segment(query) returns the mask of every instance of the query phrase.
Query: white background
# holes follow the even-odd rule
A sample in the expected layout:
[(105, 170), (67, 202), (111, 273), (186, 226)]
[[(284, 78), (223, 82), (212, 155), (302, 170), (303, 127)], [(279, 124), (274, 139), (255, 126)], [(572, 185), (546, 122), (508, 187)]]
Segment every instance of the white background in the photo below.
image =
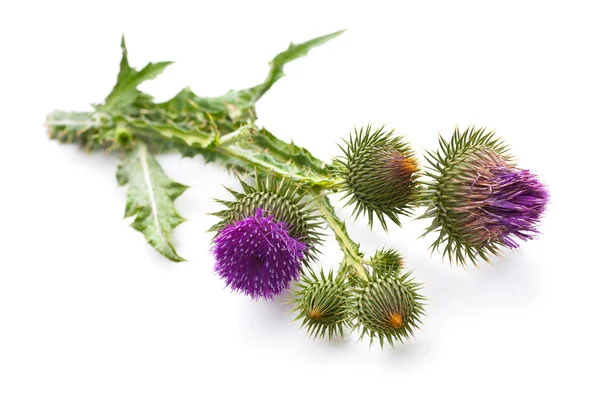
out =
[[(0, 6), (0, 228), (0, 399), (149, 399), (382, 397), (401, 398), (547, 398), (550, 394), (571, 398), (597, 398), (598, 358), (598, 166), (600, 91), (599, 14), (594, 1), (368, 2), (180, 2), (81, 1), (5, 2)], [(255, 85), (266, 76), (268, 61), (292, 40), (298, 42), (345, 27), (348, 32), (285, 68), (287, 73), (258, 104), (259, 123), (286, 140), (292, 139), (326, 160), (340, 152), (335, 145), (356, 125), (385, 123), (410, 139), (417, 150), (435, 149), (437, 132), (448, 138), (455, 126), (484, 125), (497, 130), (511, 145), (522, 166), (537, 172), (553, 194), (538, 240), (523, 244), (521, 253), (508, 253), (491, 265), (463, 270), (425, 252), (432, 238), (417, 239), (426, 223), (403, 219), (405, 228), (369, 234), (363, 218), (350, 225), (350, 232), (368, 253), (386, 244), (399, 247), (430, 300), (423, 328), (409, 344), (383, 350), (357, 342), (357, 334), (332, 344), (306, 339), (282, 302), (255, 302), (230, 292), (213, 273), (208, 228), (217, 220), (207, 214), (220, 208), (210, 199), (228, 196), (221, 185), (235, 185), (235, 179), (215, 165), (171, 155), (159, 159), (169, 176), (192, 187), (176, 202), (180, 213), (189, 220), (174, 231), (174, 243), (189, 263), (173, 264), (160, 257), (122, 217), (126, 192), (115, 185), (117, 155), (92, 154), (48, 140), (42, 122), (52, 109), (87, 110), (90, 103), (101, 102), (115, 82), (120, 56), (120, 34), (126, 33), (132, 66), (139, 67), (150, 61), (176, 60), (161, 77), (141, 87), (164, 101), (188, 84), (201, 95), (219, 95), (229, 89)], [(325, 268), (334, 268), (341, 256), (333, 241), (329, 241), (322, 261)]]

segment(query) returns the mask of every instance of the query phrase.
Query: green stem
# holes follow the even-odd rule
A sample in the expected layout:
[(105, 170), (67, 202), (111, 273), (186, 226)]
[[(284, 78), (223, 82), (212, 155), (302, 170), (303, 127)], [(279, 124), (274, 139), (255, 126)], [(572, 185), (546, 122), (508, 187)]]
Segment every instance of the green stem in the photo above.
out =
[[(335, 210), (324, 192), (338, 189), (342, 185), (343, 181), (331, 175), (327, 170), (314, 174), (310, 168), (291, 168), (294, 158), (298, 156), (296, 148), (288, 150), (285, 146), (277, 148), (277, 153), (270, 153), (272, 146), (266, 145), (259, 148), (245, 148), (241, 142), (245, 138), (250, 138), (258, 132), (257, 128), (252, 124), (243, 125), (236, 130), (222, 137), (216, 134), (180, 126), (168, 120), (153, 121), (143, 118), (130, 117), (125, 115), (116, 115), (111, 118), (99, 113), (67, 113), (56, 111), (49, 116), (46, 124), (52, 137), (65, 141), (78, 141), (90, 148), (117, 148), (122, 144), (118, 139), (127, 135), (141, 136), (150, 142), (169, 142), (219, 154), (227, 159), (237, 159), (246, 168), (274, 174), (280, 177), (285, 177), (310, 186), (317, 206), (321, 213), (322, 217), (334, 233), (337, 241), (344, 255), (344, 262), (354, 270), (357, 278), (367, 281), (368, 275), (364, 265), (367, 261), (363, 259), (358, 246), (348, 235), (345, 224), (335, 214)], [(326, 165), (313, 158), (312, 163)]]
[(313, 188), (323, 190), (335, 190), (343, 183), (338, 179), (328, 176), (322, 172), (312, 173), (310, 168), (294, 168), (293, 153), (287, 154), (283, 148), (276, 154), (268, 146), (258, 149), (245, 148), (240, 142), (260, 133), (258, 128), (251, 123), (242, 125), (238, 129), (223, 136), (217, 134), (181, 126), (167, 119), (154, 121), (136, 116), (118, 114), (111, 117), (98, 113), (69, 113), (57, 111), (49, 115), (46, 124), (52, 137), (67, 142), (78, 140), (91, 149), (96, 148), (116, 149), (123, 144), (119, 142), (114, 126), (123, 132), (129, 132), (134, 136), (143, 137), (150, 142), (175, 143), (195, 149), (217, 153), (225, 157), (238, 160), (251, 171), (255, 169), (262, 172), (274, 173), (280, 177), (286, 177), (307, 184)]
[[(332, 189), (337, 187), (341, 184), (341, 180), (305, 173), (298, 173), (286, 168), (286, 164), (274, 162), (272, 158), (262, 156), (254, 150), (244, 148), (239, 142), (245, 139), (250, 139), (260, 131), (254, 124), (245, 124), (234, 131), (224, 136), (197, 131), (192, 133), (178, 127), (173, 124), (157, 124), (151, 125), (147, 122), (141, 123), (129, 118), (128, 122), (138, 129), (153, 128), (155, 134), (160, 136), (164, 140), (175, 140), (184, 143), (193, 148), (198, 148), (221, 154), (226, 157), (236, 159), (247, 165), (249, 170), (257, 169), (262, 172), (274, 173), (278, 176), (290, 178), (296, 181), (307, 183), (313, 188), (326, 189)], [(268, 154), (266, 147), (263, 151)]]
[(307, 183), (313, 187), (317, 187), (320, 189), (328, 189), (333, 187), (338, 184), (338, 181), (334, 179), (328, 179), (316, 178), (303, 174), (298, 174), (282, 168), (262, 158), (258, 157), (251, 150), (245, 149), (234, 144), (228, 145), (218, 145), (213, 151), (221, 154), (241, 161), (245, 164), (262, 172), (275, 173), (277, 176), (290, 178), (293, 180)]
[(344, 255), (345, 259), (354, 270), (357, 276), (364, 281), (368, 281), (368, 276), (362, 262), (362, 255), (360, 254), (358, 245), (348, 235), (345, 224), (336, 216), (334, 208), (326, 195), (319, 190), (313, 190), (312, 193), (314, 197), (316, 205), (320, 212), (322, 217), (334, 233), (337, 241)]
[(228, 134), (222, 137), (218, 137), (217, 145), (221, 146), (229, 146), (245, 138), (249, 138), (257, 133), (257, 128), (251, 124), (247, 124), (249, 125), (244, 125), (235, 131)]

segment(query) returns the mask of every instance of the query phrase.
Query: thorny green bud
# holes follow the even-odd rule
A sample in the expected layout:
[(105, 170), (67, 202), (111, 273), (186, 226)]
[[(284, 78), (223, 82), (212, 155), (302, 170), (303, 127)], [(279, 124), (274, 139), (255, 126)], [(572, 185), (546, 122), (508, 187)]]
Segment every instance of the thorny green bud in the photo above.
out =
[(393, 346), (396, 341), (403, 342), (411, 337), (421, 322), (421, 318), (424, 314), (423, 303), (425, 298), (418, 293), (422, 284), (415, 283), (410, 277), (410, 272), (397, 277), (390, 276), (382, 278), (375, 278), (357, 288), (356, 303), (356, 328), (361, 331), (361, 339), (365, 336), (369, 336), (371, 344), (377, 339), (382, 347), (386, 341)]
[(380, 277), (389, 276), (397, 276), (403, 266), (403, 259), (399, 252), (393, 249), (380, 249), (370, 258), (369, 264), (372, 266), (373, 274)]
[(347, 205), (354, 205), (353, 215), (367, 214), (369, 223), (372, 228), (374, 215), (378, 218), (384, 229), (388, 229), (384, 217), (388, 218), (393, 222), (400, 226), (399, 215), (412, 215), (412, 208), (416, 205), (418, 184), (418, 164), (414, 157), (413, 149), (400, 137), (393, 136), (393, 131), (385, 131), (383, 127), (375, 130), (370, 125), (354, 132), (349, 141), (345, 141), (346, 147), (340, 146), (345, 155), (335, 160), (336, 174), (343, 180), (342, 189), (345, 193), (344, 198), (349, 198)]
[(331, 270), (327, 275), (322, 271), (317, 275), (311, 268), (300, 277), (292, 293), (292, 298), (296, 305), (294, 309), (297, 314), (295, 320), (302, 320), (302, 327), (306, 329), (308, 335), (314, 338), (323, 338), (326, 334), (330, 341), (336, 335), (343, 336), (343, 329), (349, 325), (351, 303), (353, 298), (347, 282), (343, 274), (339, 273), (335, 276)]

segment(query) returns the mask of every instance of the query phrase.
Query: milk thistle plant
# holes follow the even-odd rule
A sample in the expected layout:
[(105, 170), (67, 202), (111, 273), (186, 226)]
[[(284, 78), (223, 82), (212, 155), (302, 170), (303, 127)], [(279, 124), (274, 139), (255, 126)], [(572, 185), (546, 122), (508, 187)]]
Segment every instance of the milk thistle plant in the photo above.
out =
[[(427, 207), (420, 217), (432, 220), (424, 235), (438, 233), (430, 249), (439, 251), (452, 262), (465, 266), (488, 260), (504, 248), (517, 249), (520, 242), (534, 238), (549, 198), (546, 188), (532, 172), (518, 168), (506, 145), (491, 131), (471, 127), (464, 131), (456, 130), (449, 139), (439, 138), (439, 150), (426, 152), (424, 169), (407, 139), (386, 128), (369, 126), (355, 129), (340, 145), (340, 154), (329, 163), (315, 158), (308, 150), (283, 141), (264, 128), (255, 125), (255, 103), (282, 77), (285, 64), (306, 55), (309, 50), (341, 35), (341, 31), (290, 46), (272, 59), (266, 80), (255, 86), (240, 90), (232, 90), (219, 97), (200, 97), (187, 87), (165, 103), (154, 102), (151, 96), (137, 89), (140, 84), (159, 75), (171, 62), (150, 63), (138, 70), (130, 66), (124, 39), (121, 44), (122, 58), (116, 84), (104, 101), (87, 112), (52, 111), (46, 122), (50, 138), (66, 143), (77, 143), (88, 151), (101, 150), (121, 154), (116, 180), (127, 187), (126, 217), (134, 217), (133, 225), (161, 255), (174, 262), (184, 261), (171, 242), (171, 232), (184, 220), (176, 210), (174, 202), (188, 187), (167, 177), (154, 156), (175, 151), (186, 157), (202, 156), (207, 162), (215, 162), (236, 173), (240, 190), (229, 189), (229, 198), (219, 200), (218, 222), (210, 229), (215, 233), (211, 248), (215, 273), (231, 290), (258, 300), (284, 296), (294, 303), (294, 314), (310, 337), (332, 339), (354, 329), (371, 342), (393, 345), (411, 338), (421, 325), (425, 304), (420, 284), (413, 279), (397, 249), (381, 248), (369, 257), (349, 235), (344, 221), (338, 218), (328, 194), (341, 191), (355, 218), (365, 214), (369, 227), (378, 224), (387, 230), (388, 223), (401, 225), (401, 218), (415, 216), (417, 207)], [(326, 273), (319, 265), (320, 247), (325, 229), (331, 230), (343, 254), (339, 267)]]

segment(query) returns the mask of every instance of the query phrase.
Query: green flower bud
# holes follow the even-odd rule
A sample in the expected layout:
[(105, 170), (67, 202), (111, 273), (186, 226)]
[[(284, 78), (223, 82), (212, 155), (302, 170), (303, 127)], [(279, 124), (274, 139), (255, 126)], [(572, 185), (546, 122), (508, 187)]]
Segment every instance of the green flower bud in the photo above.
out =
[(293, 311), (297, 312), (296, 320), (302, 320), (302, 327), (306, 329), (308, 335), (314, 338), (328, 336), (330, 341), (334, 335), (343, 336), (343, 328), (349, 324), (349, 313), (352, 296), (348, 284), (345, 280), (343, 274), (338, 274), (335, 278), (332, 271), (327, 275), (321, 270), (319, 276), (309, 269), (308, 273), (303, 273), (292, 294), (296, 306)]
[(370, 259), (369, 263), (373, 269), (373, 274), (379, 277), (392, 276), (397, 276), (403, 266), (403, 259), (399, 252), (393, 249), (382, 249), (376, 251), (375, 255)]
[(389, 276), (382, 278), (374, 278), (363, 286), (357, 288), (356, 309), (357, 328), (361, 330), (361, 339), (365, 336), (369, 336), (371, 344), (377, 339), (382, 347), (386, 341), (393, 346), (395, 341), (403, 342), (414, 335), (414, 331), (421, 322), (421, 317), (424, 313), (422, 302), (424, 298), (418, 292), (422, 285), (412, 281), (409, 277), (411, 273), (407, 273), (398, 277)]
[(411, 215), (416, 202), (418, 183), (418, 165), (414, 157), (414, 153), (410, 146), (400, 137), (392, 137), (393, 131), (385, 131), (382, 127), (372, 132), (371, 125), (354, 132), (349, 141), (345, 141), (346, 148), (342, 148), (345, 156), (335, 159), (336, 175), (343, 180), (342, 189), (345, 193), (344, 198), (349, 198), (347, 205), (354, 204), (353, 215), (367, 214), (369, 223), (372, 228), (374, 215), (378, 218), (384, 229), (388, 229), (384, 216), (400, 226), (399, 215)]

